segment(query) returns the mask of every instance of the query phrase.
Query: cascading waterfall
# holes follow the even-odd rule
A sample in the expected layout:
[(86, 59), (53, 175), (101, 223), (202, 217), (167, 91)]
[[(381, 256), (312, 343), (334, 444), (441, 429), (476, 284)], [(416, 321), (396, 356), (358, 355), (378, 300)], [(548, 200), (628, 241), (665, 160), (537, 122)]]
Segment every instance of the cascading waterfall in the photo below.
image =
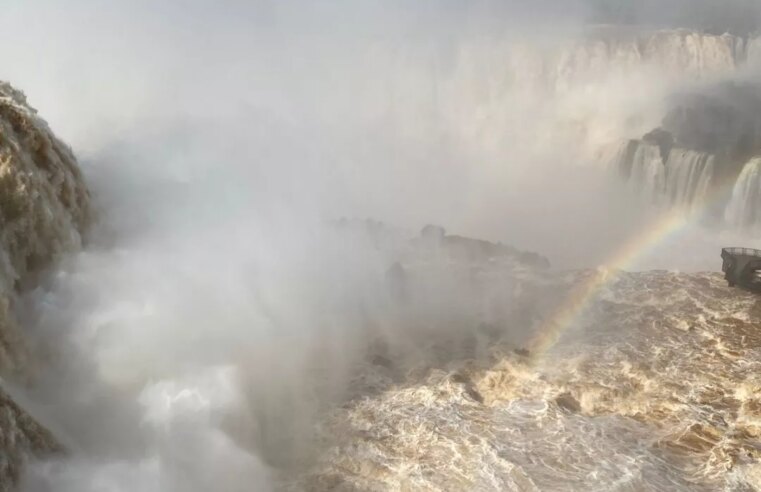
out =
[(701, 204), (708, 191), (714, 171), (715, 159), (712, 155), (689, 150), (674, 149), (670, 152), (666, 166), (665, 190), (667, 203), (672, 206), (686, 210), (690, 210), (697, 204)]
[[(674, 208), (687, 212), (693, 212), (706, 203), (717, 168), (717, 159), (713, 154), (678, 148), (671, 149), (664, 164), (662, 149), (658, 145), (638, 140), (631, 140), (623, 147), (612, 162), (613, 168), (634, 192), (649, 204)], [(737, 230), (754, 230), (761, 231), (761, 157), (754, 157), (744, 165), (734, 185), (731, 196), (724, 209), (724, 220), (727, 226)]]
[(627, 143), (619, 153), (614, 163), (620, 175), (636, 193), (649, 203), (678, 208), (688, 212), (703, 202), (710, 188), (715, 170), (715, 155), (684, 149), (672, 149), (665, 158), (665, 152), (659, 145), (634, 140)]
[(747, 63), (750, 65), (761, 65), (761, 37), (757, 37), (748, 40), (746, 50)]
[(758, 229), (761, 225), (761, 157), (757, 157), (746, 163), (741, 172), (733, 189), (730, 201), (725, 211), (725, 218), (726, 222), (736, 227), (743, 229)]
[(591, 74), (625, 73), (635, 67), (640, 68), (644, 65), (656, 66), (663, 76), (672, 75), (680, 77), (687, 73), (699, 76), (709, 76), (734, 70), (745, 61), (750, 45), (741, 37), (728, 34), (714, 35), (679, 29), (634, 33), (622, 36), (620, 30), (607, 31), (605, 27), (601, 27), (586, 41), (562, 50), (553, 65), (556, 76), (556, 86), (561, 89), (578, 82)]
[(621, 166), (621, 170), (623, 174), (629, 176), (629, 184), (646, 200), (652, 203), (657, 203), (660, 199), (665, 185), (666, 177), (666, 169), (663, 162), (660, 149), (658, 146), (645, 143), (640, 143), (631, 156), (631, 162), (622, 161)]
[[(720, 36), (703, 35), (685, 30), (658, 31), (641, 39), (636, 46), (620, 42), (606, 45), (617, 50), (600, 51), (611, 56), (603, 73), (613, 73), (625, 50), (636, 50), (627, 59), (638, 60), (644, 67), (678, 67), (681, 74), (720, 75), (721, 79), (711, 82), (711, 86), (670, 94), (667, 105), (671, 107), (656, 127), (641, 138), (627, 141), (613, 162), (615, 170), (635, 193), (648, 203), (693, 213), (707, 201), (707, 196), (717, 174), (730, 179), (750, 157), (761, 154), (758, 113), (759, 103), (757, 87), (751, 83), (731, 81), (735, 70), (746, 65), (752, 70), (761, 66), (761, 38), (744, 38), (727, 34)], [(723, 211), (728, 227), (744, 229), (761, 225), (761, 217), (756, 218), (757, 188), (761, 183), (756, 179), (755, 161), (751, 161), (738, 179), (731, 203), (718, 203), (707, 215), (718, 220)], [(652, 108), (642, 108), (640, 120), (652, 118)], [(667, 68), (658, 76), (668, 78)], [(583, 62), (574, 65), (586, 66)]]
[[(598, 26), (589, 29), (580, 40), (537, 44), (511, 39), (496, 45), (490, 40), (470, 40), (458, 48), (457, 56), (449, 67), (439, 67), (434, 92), (428, 82), (420, 94), (408, 85), (413, 78), (391, 80), (396, 97), (419, 101), (421, 94), (435, 94), (444, 103), (437, 108), (441, 120), (447, 123), (475, 153), (487, 149), (506, 152), (513, 149), (504, 146), (507, 134), (527, 142), (535, 140), (533, 131), (516, 118), (527, 111), (552, 122), (553, 137), (565, 138), (592, 156), (606, 145), (616, 145), (622, 135), (633, 135), (650, 130), (660, 117), (660, 105), (652, 102), (667, 94), (671, 86), (683, 80), (707, 80), (733, 73), (744, 64), (749, 46), (742, 37), (726, 34), (721, 36), (675, 29), (655, 31)], [(405, 127), (410, 121), (417, 121), (418, 116), (408, 117), (408, 111), (421, 109), (411, 104), (400, 104), (393, 108), (398, 127), (414, 133), (419, 126)], [(438, 63), (428, 55), (410, 57), (404, 63), (405, 70), (414, 73)], [(606, 104), (590, 104), (589, 94), (598, 94), (606, 99)], [(380, 50), (376, 56), (394, 59), (395, 54)], [(630, 84), (640, 84), (638, 91), (629, 91)], [(557, 103), (548, 106), (548, 98), (553, 98)], [(422, 72), (417, 80), (428, 80)], [(378, 73), (380, 80), (389, 75)]]

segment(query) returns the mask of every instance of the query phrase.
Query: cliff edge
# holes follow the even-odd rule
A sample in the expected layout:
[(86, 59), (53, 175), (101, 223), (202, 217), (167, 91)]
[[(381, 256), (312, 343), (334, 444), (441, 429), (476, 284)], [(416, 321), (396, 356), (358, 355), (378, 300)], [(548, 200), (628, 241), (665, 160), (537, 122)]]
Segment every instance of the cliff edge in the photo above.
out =
[(24, 461), (30, 456), (39, 456), (62, 449), (53, 436), (18, 405), (2, 390), (2, 378), (22, 376), (28, 364), (28, 351), (25, 346), (23, 332), (14, 315), (14, 305), (19, 292), (34, 284), (36, 275), (53, 264), (60, 255), (78, 249), (90, 218), (89, 194), (71, 149), (55, 137), (47, 125), (28, 104), (24, 95), (4, 82), (0, 82), (0, 491), (4, 492), (12, 489), (19, 478)]

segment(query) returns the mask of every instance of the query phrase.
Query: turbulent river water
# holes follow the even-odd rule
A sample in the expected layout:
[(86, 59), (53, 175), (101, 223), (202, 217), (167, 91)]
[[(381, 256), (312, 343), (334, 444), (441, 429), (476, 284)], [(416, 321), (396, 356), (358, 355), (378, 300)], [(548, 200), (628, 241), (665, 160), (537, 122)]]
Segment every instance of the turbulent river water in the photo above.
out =
[[(283, 489), (336, 490), (749, 490), (761, 488), (761, 397), (761, 331), (761, 298), (726, 286), (720, 273), (683, 274), (660, 271), (637, 273), (614, 272), (603, 290), (553, 347), (539, 355), (520, 348), (531, 333), (525, 329), (574, 285), (597, 272), (583, 271), (559, 274), (526, 288), (525, 279), (512, 286), (517, 295), (550, 299), (510, 313), (510, 323), (482, 326), (468, 336), (422, 337), (418, 351), (428, 355), (411, 364), (384, 354), (369, 357), (352, 379), (353, 398), (323, 415), (319, 438), (324, 447), (311, 471), (298, 479), (282, 478)], [(493, 286), (500, 273), (486, 270), (470, 274)]]

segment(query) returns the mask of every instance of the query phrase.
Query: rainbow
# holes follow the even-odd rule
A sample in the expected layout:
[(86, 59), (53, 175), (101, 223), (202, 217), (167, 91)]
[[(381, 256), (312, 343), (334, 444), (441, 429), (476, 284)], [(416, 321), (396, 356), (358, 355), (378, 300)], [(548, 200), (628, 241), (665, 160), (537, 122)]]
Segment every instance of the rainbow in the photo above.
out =
[(678, 232), (702, 214), (707, 208), (718, 200), (726, 197), (726, 193), (734, 186), (734, 181), (727, 180), (715, 186), (697, 210), (688, 211), (676, 208), (661, 214), (657, 219), (649, 224), (619, 249), (592, 274), (573, 287), (560, 304), (539, 326), (527, 346), (534, 364), (541, 362), (546, 354), (556, 343), (565, 331), (574, 325), (587, 308), (598, 296), (602, 289), (615, 279), (614, 271), (627, 270), (639, 258), (667, 238)]

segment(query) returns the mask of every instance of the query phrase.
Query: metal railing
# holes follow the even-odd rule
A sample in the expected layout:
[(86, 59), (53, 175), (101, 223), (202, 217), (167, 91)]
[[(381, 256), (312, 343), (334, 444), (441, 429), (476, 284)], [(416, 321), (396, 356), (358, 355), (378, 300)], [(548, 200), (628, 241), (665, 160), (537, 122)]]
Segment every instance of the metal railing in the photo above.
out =
[(727, 248), (723, 248), (721, 252), (731, 255), (737, 255), (737, 256), (741, 255), (748, 256), (761, 257), (761, 250), (757, 249), (736, 247), (731, 247)]

